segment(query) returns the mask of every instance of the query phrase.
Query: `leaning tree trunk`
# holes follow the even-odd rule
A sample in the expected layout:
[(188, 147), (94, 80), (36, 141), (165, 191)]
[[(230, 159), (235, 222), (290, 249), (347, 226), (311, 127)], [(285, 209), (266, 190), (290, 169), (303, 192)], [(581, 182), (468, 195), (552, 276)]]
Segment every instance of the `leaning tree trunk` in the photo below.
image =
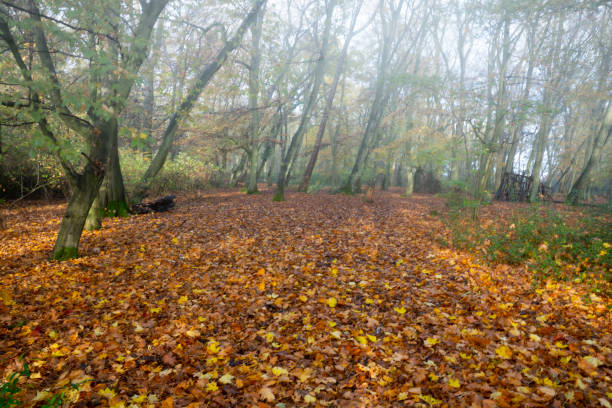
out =
[(64, 260), (78, 257), (78, 246), (80, 239), (87, 217), (90, 208), (96, 196), (103, 178), (95, 173), (95, 170), (91, 170), (83, 174), (78, 176), (78, 180), (72, 186), (73, 191), (68, 203), (60, 228), (53, 251), (53, 259), (58, 260)]
[(337, 89), (343, 70), (351, 39), (352, 39), (359, 10), (359, 8), (356, 13), (354, 13), (352, 18), (348, 36), (344, 43), (341, 53), (338, 59), (337, 65), (329, 92), (319, 128), (317, 132), (315, 144), (309, 161), (306, 168), (302, 181), (297, 191), (307, 192), (310, 181), (318, 156), (321, 147), (322, 141), (333, 105)]
[(316, 65), (311, 91), (301, 117), (300, 123), (292, 138), (288, 149), (282, 160), (278, 177), (276, 190), (272, 201), (285, 201), (284, 194), (285, 185), (288, 181), (288, 173), (290, 164), (295, 161), (310, 117), (316, 101), (324, 73), (325, 62), (329, 39), (333, 9), (335, 5), (335, 1), (328, 4), (327, 13), (319, 59)]
[(566, 201), (571, 204), (576, 204), (578, 201), (580, 196), (585, 190), (591, 175), (593, 169), (600, 159), (603, 148), (609, 140), (612, 134), (612, 101), (610, 101), (602, 124), (593, 144), (592, 150), (583, 169), (571, 188)]
[(206, 65), (199, 74), (193, 87), (189, 90), (187, 95), (177, 110), (172, 116), (162, 138), (162, 144), (147, 169), (133, 197), (136, 202), (141, 201), (145, 196), (150, 186), (152, 181), (162, 168), (173, 144), (179, 124), (184, 118), (188, 116), (200, 95), (211, 80), (227, 59), (229, 55), (239, 44), (244, 34), (249, 27), (255, 20), (266, 0), (258, 0), (247, 16), (242, 22), (235, 34), (216, 55), (213, 61)]

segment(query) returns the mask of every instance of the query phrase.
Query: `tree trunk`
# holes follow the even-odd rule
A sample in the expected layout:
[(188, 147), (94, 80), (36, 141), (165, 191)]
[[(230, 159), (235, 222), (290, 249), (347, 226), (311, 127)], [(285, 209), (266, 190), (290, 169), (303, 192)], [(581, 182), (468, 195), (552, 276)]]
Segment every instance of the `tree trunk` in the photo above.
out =
[(408, 167), (407, 172), (406, 183), (405, 196), (410, 196), (413, 194), (414, 188), (414, 175), (415, 171), (413, 167)]
[(327, 13), (319, 58), (315, 69), (312, 88), (304, 108), (298, 128), (294, 134), (286, 154), (283, 156), (277, 182), (277, 187), (272, 201), (284, 201), (284, 189), (288, 178), (287, 176), (290, 164), (296, 159), (299, 148), (301, 146), (306, 127), (312, 111), (316, 102), (321, 82), (323, 78), (325, 62), (329, 39), (329, 34), (331, 26), (333, 10), (335, 6), (335, 0), (328, 2)]
[(101, 219), (107, 217), (126, 217), (130, 215), (130, 208), (127, 199), (120, 164), (118, 150), (118, 127), (116, 123), (110, 124), (108, 137), (111, 137), (110, 146), (109, 159), (105, 169), (105, 176), (96, 198), (90, 209), (85, 225), (85, 229), (90, 231), (101, 228)]
[(307, 192), (310, 181), (318, 156), (322, 142), (333, 104), (339, 81), (343, 71), (348, 49), (354, 33), (355, 26), (359, 12), (359, 7), (352, 17), (348, 36), (345, 41), (340, 55), (338, 59), (337, 65), (329, 92), (319, 128), (318, 129), (314, 147), (310, 159), (308, 163), (301, 183), (297, 191)]
[(249, 67), (249, 106), (250, 112), (249, 131), (249, 145), (250, 149), (249, 156), (249, 171), (247, 185), (247, 194), (253, 194), (258, 192), (257, 185), (257, 174), (259, 145), (258, 141), (260, 122), (260, 113), (258, 109), (258, 101), (260, 82), (261, 47), (260, 47), (264, 13), (263, 10), (257, 15), (257, 20), (251, 28), (252, 42), (251, 59)]
[(78, 246), (85, 222), (89, 211), (98, 191), (103, 178), (96, 175), (91, 171), (79, 176), (79, 181), (72, 186), (73, 191), (68, 203), (53, 250), (53, 259), (58, 260), (64, 260), (78, 257)]
[(571, 188), (566, 201), (571, 204), (575, 204), (579, 201), (580, 194), (584, 192), (588, 183), (591, 174), (594, 167), (599, 161), (604, 147), (609, 140), (612, 134), (612, 101), (609, 101), (605, 116), (598, 133), (593, 144), (593, 148), (589, 156), (583, 169)]
[(152, 181), (162, 168), (173, 144), (179, 122), (188, 116), (200, 95), (209, 82), (227, 59), (229, 54), (238, 46), (244, 34), (249, 27), (255, 20), (266, 0), (257, 0), (257, 1), (234, 35), (217, 54), (212, 62), (206, 65), (200, 73), (193, 87), (189, 90), (187, 95), (177, 111), (173, 114), (167, 127), (163, 135), (161, 146), (148, 167), (134, 195), (134, 200), (138, 202), (144, 198), (149, 188)]
[[(546, 144), (550, 130), (552, 119), (552, 114), (546, 111), (543, 115), (542, 122), (535, 139), (534, 148), (534, 153), (533, 168), (531, 174), (533, 179), (529, 196), (529, 202), (535, 202), (538, 200), (540, 185), (540, 175), (542, 168), (543, 157), (546, 148)], [(545, 108), (550, 105), (544, 104)]]
[(114, 117), (93, 129), (91, 152), (87, 158), (88, 162), (82, 174), (70, 174), (69, 179), (71, 183), (72, 191), (60, 228), (53, 251), (52, 258), (56, 260), (64, 260), (77, 257), (80, 238), (90, 209), (104, 179), (104, 163), (109, 156), (109, 150), (117, 131), (117, 118)]

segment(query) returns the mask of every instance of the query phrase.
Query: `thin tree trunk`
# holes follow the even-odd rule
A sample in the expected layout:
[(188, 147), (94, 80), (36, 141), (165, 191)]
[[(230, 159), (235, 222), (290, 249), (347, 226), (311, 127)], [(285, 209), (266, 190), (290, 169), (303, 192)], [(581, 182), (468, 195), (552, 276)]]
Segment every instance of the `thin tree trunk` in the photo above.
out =
[[(540, 187), (540, 175), (542, 168), (543, 157), (546, 148), (546, 144), (550, 131), (552, 119), (552, 114), (546, 111), (543, 115), (542, 122), (536, 136), (533, 149), (534, 153), (533, 168), (531, 172), (532, 179), (531, 189), (529, 195), (529, 202), (536, 202), (538, 199)], [(544, 102), (545, 107), (549, 106), (549, 103)], [(547, 101), (548, 99), (545, 94), (544, 100)], [(549, 92), (545, 90), (545, 93)]]
[(319, 58), (315, 69), (312, 87), (301, 118), (298, 128), (292, 138), (289, 146), (285, 155), (283, 156), (278, 177), (276, 190), (272, 201), (284, 201), (284, 191), (290, 164), (296, 159), (299, 148), (301, 146), (306, 127), (312, 111), (316, 102), (321, 82), (323, 78), (325, 62), (329, 39), (333, 10), (335, 6), (335, 0), (331, 0), (328, 4), (327, 13), (321, 47)]
[(250, 112), (249, 131), (249, 171), (247, 185), (247, 194), (253, 194), (258, 192), (257, 185), (257, 173), (259, 145), (258, 141), (260, 122), (260, 113), (258, 109), (258, 101), (260, 82), (261, 49), (260, 45), (262, 32), (264, 11), (263, 10), (258, 14), (256, 23), (251, 27), (252, 43), (251, 58), (249, 68), (249, 106)]
[(335, 97), (339, 81), (344, 70), (344, 66), (350, 43), (353, 37), (356, 23), (361, 3), (359, 3), (358, 7), (351, 20), (348, 37), (346, 39), (342, 50), (338, 60), (336, 69), (329, 92), (319, 128), (318, 129), (314, 147), (309, 161), (306, 168), (304, 176), (298, 190), (302, 192), (307, 192), (308, 187), (318, 156), (328, 121)]
[(162, 143), (158, 151), (151, 162), (145, 173), (141, 182), (134, 195), (135, 201), (141, 201), (150, 187), (152, 181), (162, 168), (173, 144), (177, 129), (179, 124), (184, 118), (188, 116), (200, 95), (209, 82), (227, 59), (229, 54), (238, 46), (244, 34), (249, 27), (255, 20), (266, 0), (257, 0), (257, 1), (234, 35), (217, 54), (212, 62), (205, 66), (198, 76), (197, 80), (193, 86), (188, 92), (184, 100), (180, 105), (178, 110), (173, 114), (162, 138)]
[(593, 147), (584, 167), (580, 174), (573, 184), (567, 198), (567, 202), (571, 204), (576, 204), (578, 201), (581, 194), (585, 191), (593, 169), (600, 160), (603, 149), (606, 144), (609, 140), (612, 134), (612, 101), (609, 101), (605, 116), (595, 140)]

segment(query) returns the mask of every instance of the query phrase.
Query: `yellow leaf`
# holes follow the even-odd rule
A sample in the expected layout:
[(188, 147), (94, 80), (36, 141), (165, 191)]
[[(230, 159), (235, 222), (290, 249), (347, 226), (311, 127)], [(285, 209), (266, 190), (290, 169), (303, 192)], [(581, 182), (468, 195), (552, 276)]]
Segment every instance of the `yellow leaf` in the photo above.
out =
[(431, 406), (441, 405), (442, 401), (428, 395), (419, 395), (419, 399), (427, 403)]
[(376, 336), (370, 335), (368, 334), (366, 335), (368, 339), (372, 342), (376, 342), (378, 341)]
[(375, 302), (374, 300), (370, 298), (366, 298), (365, 300), (366, 304), (374, 304)]
[(258, 288), (259, 291), (264, 291), (266, 288), (265, 280), (264, 282), (263, 280), (259, 283)]
[(395, 307), (394, 309), (398, 314), (402, 315), (406, 313), (406, 309), (403, 307)]
[(472, 358), (472, 356), (465, 353), (460, 353), (460, 357), (463, 359), (467, 360)]
[(32, 373), (30, 376), (30, 379), (38, 379), (42, 378), (41, 373), (37, 372), (36, 373)]
[(276, 366), (272, 368), (272, 373), (276, 376), (284, 375), (288, 375), (288, 371), (284, 368)]
[(148, 400), (147, 395), (140, 395), (136, 394), (132, 396), (132, 401), (135, 403), (142, 403)]
[(228, 373), (226, 373), (221, 377), (219, 378), (219, 382), (223, 384), (230, 384), (233, 380), (235, 377)]
[(151, 313), (156, 314), (156, 313), (160, 313), (161, 311), (161, 307), (156, 307), (158, 308), (152, 308), (150, 309)]
[(207, 347), (207, 352), (210, 354), (217, 354), (220, 350), (219, 344), (217, 341), (213, 340), (212, 340), (208, 342)]
[(540, 386), (539, 388), (538, 386), (538, 391), (543, 394), (551, 398), (555, 396), (556, 395), (556, 391), (553, 388), (545, 386)]
[(497, 355), (504, 359), (511, 359), (512, 357), (512, 352), (511, 350), (508, 346), (504, 345), (503, 345), (495, 349)]
[(303, 295), (300, 295), (299, 298), (302, 302), (306, 302), (307, 301), (307, 297)]
[(531, 340), (538, 342), (542, 341), (541, 340), (541, 339), (538, 335), (534, 334), (530, 334), (529, 336)]
[(309, 404), (314, 403), (315, 403), (317, 399), (313, 396), (309, 394), (308, 394), (304, 397), (304, 401)]
[(438, 380), (439, 378), (436, 374), (432, 373), (431, 372), (428, 376), (431, 381), (434, 382)]
[(103, 397), (108, 399), (112, 399), (116, 394), (116, 393), (107, 387), (98, 392), (99, 395)]
[(409, 394), (405, 392), (400, 392), (397, 397), (399, 401), (401, 401), (406, 400), (409, 396)]
[(438, 339), (428, 337), (425, 341), (425, 345), (428, 347), (432, 347), (440, 342), (439, 341)]
[(206, 391), (210, 392), (214, 392), (218, 390), (218, 386), (216, 382), (214, 381), (210, 382), (206, 385)]
[(558, 349), (559, 348), (563, 349), (568, 347), (569, 346), (563, 343), (564, 342), (557, 341), (556, 343), (555, 341), (555, 345)]
[(366, 345), (368, 344), (367, 338), (363, 336), (357, 336), (356, 339), (359, 343)]
[(456, 379), (449, 378), (448, 382), (450, 387), (455, 388), (460, 388), (460, 381)]
[(335, 297), (331, 297), (327, 299), (327, 304), (330, 308), (334, 308), (337, 304), (337, 301)]
[(520, 387), (517, 387), (517, 391), (518, 391), (524, 394), (530, 394), (531, 392), (530, 388), (522, 386), (518, 386)]
[(340, 339), (342, 337), (342, 333), (340, 331), (336, 330), (337, 331), (333, 331), (330, 333), (332, 337), (337, 338), (335, 339)]
[(272, 342), (274, 339), (274, 335), (275, 337), (274, 333), (270, 332), (269, 332), (264, 335), (266, 336), (264, 336), (267, 342)]
[(183, 304), (187, 302), (188, 301), (188, 297), (186, 296), (181, 296), (178, 300), (177, 302), (180, 304)]
[(38, 391), (36, 395), (32, 400), (32, 402), (43, 401), (41, 400), (46, 400), (53, 396), (53, 395), (50, 391), (46, 390), (42, 390), (44, 391)]
[(171, 241), (173, 244), (177, 244), (178, 243), (178, 239), (175, 237), (174, 238), (173, 237)]

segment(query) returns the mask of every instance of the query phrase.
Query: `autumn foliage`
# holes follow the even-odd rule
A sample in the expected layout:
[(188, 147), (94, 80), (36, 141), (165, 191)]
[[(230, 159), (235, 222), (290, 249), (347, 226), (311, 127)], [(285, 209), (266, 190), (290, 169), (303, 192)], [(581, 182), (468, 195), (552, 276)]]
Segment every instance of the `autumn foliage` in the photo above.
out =
[(286, 203), (271, 202), (270, 192), (248, 197), (235, 191), (179, 196), (177, 207), (170, 212), (107, 220), (101, 230), (83, 235), (80, 259), (64, 262), (48, 261), (64, 205), (34, 204), (2, 212), (8, 226), (0, 235), (0, 373), (4, 379), (28, 365), (30, 374), (19, 378), (19, 399), (27, 405), (40, 405), (62, 391), (63, 403), (77, 406), (250, 407), (328, 406), (333, 407), (415, 406), (428, 407), (610, 406), (612, 399), (612, 336), (610, 332), (610, 298), (596, 296), (580, 283), (545, 282), (533, 287), (531, 273), (521, 266), (489, 266), (468, 254), (439, 246), (440, 238), (447, 233), (442, 218), (430, 214), (445, 211), (443, 199), (423, 196), (403, 198), (397, 193), (375, 193), (373, 203), (342, 195), (288, 193)]

